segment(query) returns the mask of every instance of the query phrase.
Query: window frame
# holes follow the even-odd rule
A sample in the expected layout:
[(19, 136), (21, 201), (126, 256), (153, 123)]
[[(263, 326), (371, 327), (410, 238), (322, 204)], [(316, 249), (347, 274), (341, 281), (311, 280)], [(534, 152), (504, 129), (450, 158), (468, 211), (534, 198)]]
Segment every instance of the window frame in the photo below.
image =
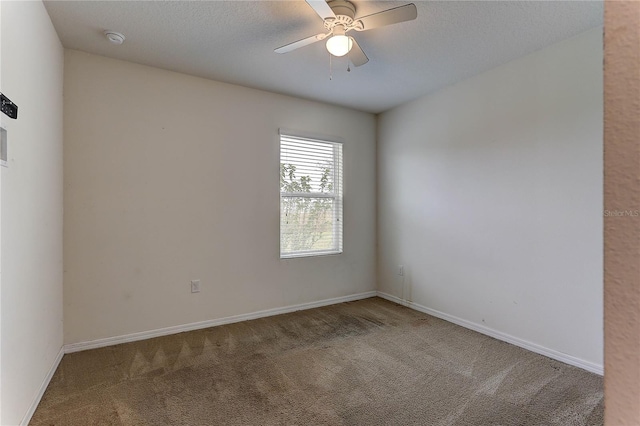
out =
[[(280, 129), (278, 137), (279, 170), (282, 164), (282, 147), (283, 137), (296, 140), (300, 142), (307, 142), (331, 145), (333, 150), (332, 156), (334, 164), (333, 169), (334, 193), (318, 192), (285, 192), (279, 191), (279, 255), (280, 259), (329, 256), (342, 254), (344, 250), (344, 155), (344, 141), (339, 137), (305, 133), (303, 132)], [(334, 247), (327, 250), (301, 250), (283, 254), (282, 247), (283, 230), (282, 223), (282, 197), (293, 198), (328, 198), (333, 199), (333, 214), (332, 227)]]

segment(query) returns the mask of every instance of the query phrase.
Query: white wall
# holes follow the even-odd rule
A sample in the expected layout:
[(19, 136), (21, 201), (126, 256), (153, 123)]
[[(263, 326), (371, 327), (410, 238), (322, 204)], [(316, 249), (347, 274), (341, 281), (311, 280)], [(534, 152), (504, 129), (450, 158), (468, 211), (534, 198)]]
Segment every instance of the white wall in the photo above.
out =
[[(2, 174), (0, 170), (0, 424), (2, 420), (2, 344), (2, 274), (2, 261), (1, 263), (2, 255), (1, 245), (2, 237), (1, 229), (2, 195)], [(0, 92), (2, 89), (2, 9), (3, 9), (1, 1), (0, 4)], [(2, 123), (5, 121), (4, 116), (1, 112), (0, 115), (0, 127), (4, 128), (6, 126)]]
[[(375, 290), (375, 117), (370, 114), (226, 84), (69, 50), (65, 54), (65, 143), (64, 296), (65, 343), (75, 343), (359, 293)], [(279, 146), (278, 131), (280, 127), (344, 137), (345, 196), (344, 253), (336, 256), (279, 260)], [(202, 293), (190, 294), (190, 279), (202, 279)]]
[[(602, 30), (597, 28), (380, 115), (378, 126), (378, 256), (379, 290), (402, 298), (403, 288), (406, 298), (420, 305), (601, 366), (603, 346), (602, 293), (603, 265), (602, 242), (602, 137), (603, 131)], [(405, 278), (396, 275), (399, 264), (405, 265)]]
[(3, 115), (1, 119), (8, 132), (8, 168), (1, 168), (1, 254), (1, 352), (0, 383), (2, 394), (0, 424), (11, 425), (20, 423), (34, 401), (62, 346), (63, 333), (62, 316), (62, 218), (63, 213), (62, 160), (62, 136), (63, 50), (42, 2), (19, 2), (1, 1), (1, 91), (19, 106), (18, 120), (13, 120)]
[[(1, 229), (2, 195), (2, 174), (0, 170), (0, 424), (2, 420), (2, 344), (2, 274), (2, 261), (1, 263), (2, 255), (1, 245), (2, 237)], [(0, 4), (0, 92), (2, 89), (2, 9), (3, 9), (1, 1)], [(0, 113), (0, 126), (4, 129), (4, 114)]]

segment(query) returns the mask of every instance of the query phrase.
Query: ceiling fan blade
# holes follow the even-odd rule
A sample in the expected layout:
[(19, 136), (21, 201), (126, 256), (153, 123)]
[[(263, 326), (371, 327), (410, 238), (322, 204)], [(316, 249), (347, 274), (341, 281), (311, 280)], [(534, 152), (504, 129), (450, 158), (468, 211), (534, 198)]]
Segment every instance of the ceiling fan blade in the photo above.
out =
[(333, 11), (329, 6), (325, 0), (305, 0), (323, 20), (329, 18), (334, 18), (336, 17)]
[(349, 53), (349, 59), (353, 64), (356, 67), (366, 64), (369, 60), (368, 58), (359, 45), (356, 40), (352, 37), (350, 37), (353, 43), (352, 48)]
[(417, 15), (417, 9), (414, 3), (390, 9), (357, 19), (362, 23), (363, 28), (362, 31), (402, 22), (416, 19)]
[(274, 50), (277, 53), (287, 53), (297, 49), (322, 40), (326, 38), (328, 34), (321, 33), (316, 35), (305, 38), (289, 44), (285, 45)]

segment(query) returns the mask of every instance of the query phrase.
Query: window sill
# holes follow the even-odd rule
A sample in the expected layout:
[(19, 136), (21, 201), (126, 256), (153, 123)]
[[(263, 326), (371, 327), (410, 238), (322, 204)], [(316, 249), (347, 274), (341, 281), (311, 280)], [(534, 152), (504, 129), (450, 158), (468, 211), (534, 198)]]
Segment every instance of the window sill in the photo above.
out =
[(284, 260), (288, 259), (299, 258), (318, 257), (323, 256), (338, 255), (343, 253), (343, 251), (322, 251), (320, 252), (304, 252), (280, 255), (280, 259), (284, 259)]

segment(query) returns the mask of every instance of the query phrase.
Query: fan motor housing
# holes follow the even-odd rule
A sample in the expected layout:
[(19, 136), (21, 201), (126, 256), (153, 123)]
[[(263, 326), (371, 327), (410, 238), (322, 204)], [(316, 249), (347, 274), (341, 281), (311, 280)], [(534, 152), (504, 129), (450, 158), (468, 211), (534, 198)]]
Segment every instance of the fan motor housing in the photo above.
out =
[(349, 1), (343, 0), (333, 0), (328, 2), (329, 7), (331, 8), (336, 16), (340, 16), (341, 15), (349, 17), (352, 21), (355, 16), (355, 5)]
[(355, 5), (349, 1), (343, 0), (332, 0), (327, 3), (335, 14), (335, 18), (328, 18), (324, 20), (324, 25), (329, 31), (340, 25), (349, 30), (354, 22), (355, 12)]

